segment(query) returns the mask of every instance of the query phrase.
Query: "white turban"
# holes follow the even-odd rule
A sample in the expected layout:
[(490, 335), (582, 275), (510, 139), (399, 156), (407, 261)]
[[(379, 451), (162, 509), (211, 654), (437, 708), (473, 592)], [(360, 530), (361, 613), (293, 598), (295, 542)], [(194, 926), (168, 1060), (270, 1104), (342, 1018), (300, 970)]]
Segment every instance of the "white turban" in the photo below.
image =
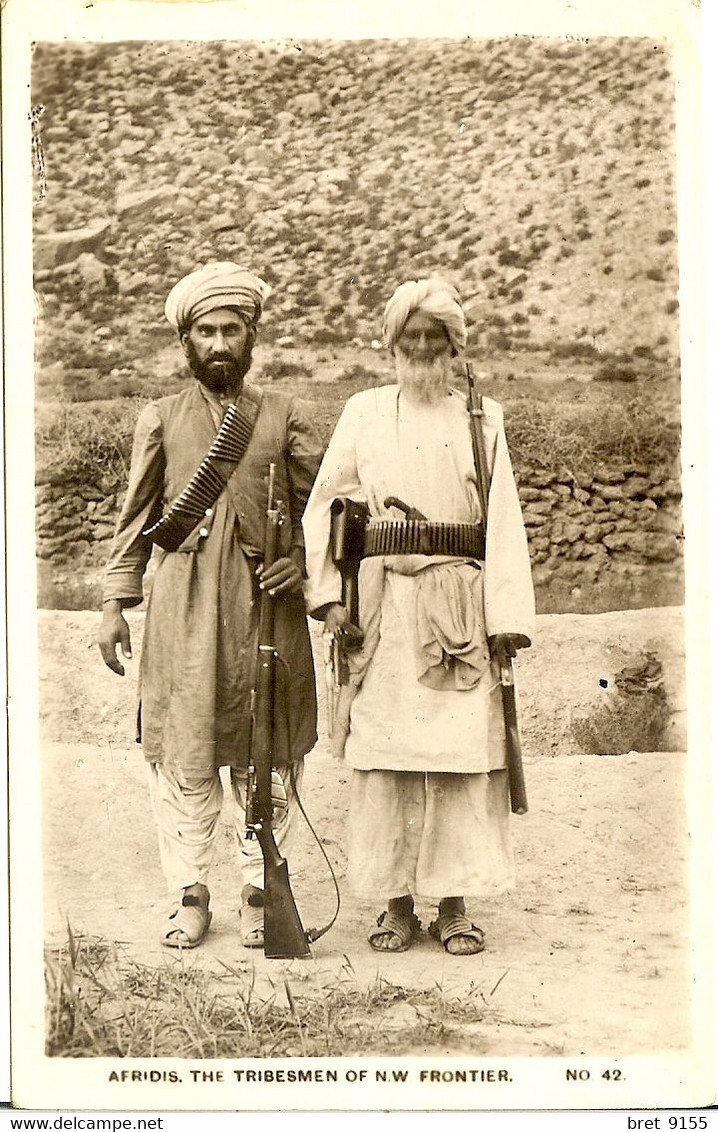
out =
[(215, 309), (224, 308), (238, 309), (250, 322), (256, 324), (261, 315), (263, 306), (272, 289), (265, 281), (232, 261), (210, 263), (182, 278), (170, 291), (165, 304), (165, 314), (169, 322), (181, 332), (187, 330), (195, 319)]
[(423, 311), (433, 316), (444, 325), (455, 354), (459, 353), (465, 348), (467, 337), (467, 327), (458, 292), (454, 286), (442, 278), (436, 276), (425, 279), (405, 282), (398, 287), (386, 305), (383, 323), (383, 335), (385, 344), (392, 349), (400, 337), (411, 314), (416, 311)]

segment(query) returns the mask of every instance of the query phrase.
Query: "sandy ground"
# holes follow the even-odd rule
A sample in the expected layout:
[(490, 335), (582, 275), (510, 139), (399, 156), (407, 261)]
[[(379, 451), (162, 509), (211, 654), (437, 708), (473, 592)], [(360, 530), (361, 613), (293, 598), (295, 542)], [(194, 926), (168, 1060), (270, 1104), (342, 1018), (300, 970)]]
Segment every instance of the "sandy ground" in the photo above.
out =
[[(576, 755), (554, 721), (567, 713), (556, 692), (556, 672), (524, 665), (522, 677), (535, 750), (545, 727), (547, 757), (534, 753), (525, 760), (531, 812), (511, 820), (517, 860), (517, 889), (487, 905), (470, 909), (487, 934), (487, 951), (471, 959), (448, 956), (425, 932), (415, 947), (401, 955), (376, 955), (366, 943), (366, 933), (380, 909), (359, 905), (346, 889), (343, 845), (349, 773), (332, 759), (323, 740), (308, 759), (304, 790), (306, 807), (336, 869), (342, 891), (342, 908), (336, 925), (313, 948), (309, 960), (276, 961), (240, 947), (237, 929), (238, 886), (233, 833), (225, 807), (212, 882), (213, 927), (201, 949), (178, 956), (159, 945), (159, 927), (170, 906), (159, 868), (141, 751), (130, 744), (134, 678), (120, 680), (104, 669), (92, 643), (96, 614), (51, 612), (40, 615), (40, 665), (47, 937), (52, 944), (64, 941), (68, 918), (75, 931), (125, 943), (127, 955), (146, 964), (182, 963), (220, 970), (219, 961), (256, 974), (258, 991), (270, 993), (286, 974), (304, 995), (348, 973), (362, 986), (380, 977), (405, 988), (441, 987), (448, 996), (481, 995), (487, 1008), (477, 1033), (466, 1033), (467, 1047), (501, 1056), (546, 1055), (628, 1055), (681, 1049), (691, 1042), (688, 838), (684, 798), (685, 755), (677, 753), (628, 754), (621, 756)], [(592, 686), (596, 649), (616, 653), (628, 614), (587, 618), (542, 617), (536, 640), (545, 644), (544, 660), (560, 652), (562, 638), (574, 640), (573, 677)], [(294, 893), (305, 928), (322, 925), (333, 913), (334, 893), (328, 870), (308, 830), (303, 827), (292, 863)], [(631, 623), (631, 644), (640, 624), (645, 634), (675, 636), (680, 611), (641, 611)], [(411, 1024), (414, 1007), (403, 1001), (394, 1008), (394, 1025)], [(132, 620), (137, 656), (142, 614)], [(417, 911), (426, 926), (434, 910), (419, 905)]]

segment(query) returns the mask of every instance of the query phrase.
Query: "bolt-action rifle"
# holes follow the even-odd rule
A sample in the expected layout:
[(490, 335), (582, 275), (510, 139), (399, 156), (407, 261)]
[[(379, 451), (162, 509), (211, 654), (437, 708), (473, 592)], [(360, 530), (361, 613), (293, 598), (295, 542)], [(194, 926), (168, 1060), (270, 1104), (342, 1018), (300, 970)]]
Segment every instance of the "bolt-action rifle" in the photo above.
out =
[[(304, 931), (290, 887), (287, 862), (279, 853), (272, 830), (272, 805), (271, 788), (273, 753), (273, 733), (277, 654), (274, 642), (274, 599), (266, 589), (261, 592), (259, 614), (258, 647), (254, 686), (251, 696), (251, 734), (246, 816), (246, 838), (256, 837), (264, 858), (264, 954), (269, 958), (306, 957), (309, 953), (308, 934)], [(277, 558), (278, 534), (282, 519), (281, 504), (274, 500), (275, 465), (270, 463), (263, 568), (267, 569)]]
[[(506, 738), (507, 764), (512, 812), (518, 814), (527, 813), (528, 805), (517, 716), (514, 675), (511, 657), (506, 655), (500, 658), (500, 679)], [(490, 478), (486, 453), (481, 428), (481, 421), (484, 414), (481, 395), (477, 393), (471, 363), (466, 363), (466, 372), (468, 391), (468, 407), (475, 468), (485, 536), (487, 535), (488, 505)]]

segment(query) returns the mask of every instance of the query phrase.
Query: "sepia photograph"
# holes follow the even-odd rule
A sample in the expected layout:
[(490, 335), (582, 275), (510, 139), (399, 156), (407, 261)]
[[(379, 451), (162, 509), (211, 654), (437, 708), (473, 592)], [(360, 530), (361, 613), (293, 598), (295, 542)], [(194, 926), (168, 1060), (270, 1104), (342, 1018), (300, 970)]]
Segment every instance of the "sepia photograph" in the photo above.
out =
[[(20, 544), (9, 549), (10, 756), (13, 1103), (22, 1108), (265, 1109), (445, 1109), (695, 1107), (713, 1104), (712, 919), (708, 837), (710, 732), (688, 689), (703, 656), (691, 629), (708, 618), (695, 529), (703, 435), (700, 351), (685, 342), (697, 228), (685, 211), (695, 187), (684, 123), (701, 79), (691, 4), (669, 4), (676, 21), (586, 34), (450, 20), (396, 30), (366, 23), (240, 35), (241, 20), (212, 23), (213, 4), (136, 4), (166, 17), (133, 27), (130, 1), (98, 4), (75, 35), (32, 27), (27, 42), (25, 112), (27, 242), (24, 407), (6, 403), (9, 442), (25, 450), (8, 480), (8, 517), (24, 506)], [(15, 579), (23, 575), (31, 618), (19, 636), (12, 613)], [(206, 11), (206, 23), (172, 27), (172, 8)]]

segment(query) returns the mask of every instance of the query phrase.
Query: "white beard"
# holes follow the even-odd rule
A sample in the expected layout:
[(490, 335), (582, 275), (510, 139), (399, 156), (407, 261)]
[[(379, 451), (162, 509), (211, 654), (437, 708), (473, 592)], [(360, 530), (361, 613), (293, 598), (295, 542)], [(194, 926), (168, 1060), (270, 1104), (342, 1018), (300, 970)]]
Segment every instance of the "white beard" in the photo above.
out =
[(427, 404), (435, 404), (444, 398), (449, 392), (451, 385), (452, 359), (450, 355), (442, 355), (430, 361), (416, 361), (409, 358), (398, 349), (395, 356), (395, 367), (397, 380), (401, 390), (410, 400)]

